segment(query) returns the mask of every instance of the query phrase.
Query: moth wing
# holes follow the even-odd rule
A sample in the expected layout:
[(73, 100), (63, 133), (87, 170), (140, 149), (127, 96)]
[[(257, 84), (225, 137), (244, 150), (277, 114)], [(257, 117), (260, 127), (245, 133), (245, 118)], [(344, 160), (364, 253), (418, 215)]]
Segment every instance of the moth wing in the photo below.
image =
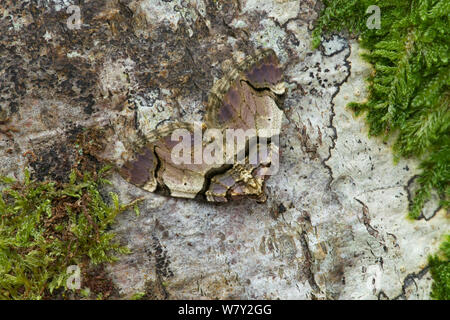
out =
[(119, 170), (120, 175), (126, 180), (130, 183), (145, 190), (150, 192), (154, 192), (157, 188), (156, 173), (157, 164), (158, 164), (152, 145), (147, 145), (137, 152), (135, 153), (133, 157), (122, 166)]
[(243, 78), (251, 84), (253, 88), (260, 89), (268, 89), (274, 93), (279, 95), (284, 93), (284, 88), (283, 73), (278, 58), (272, 49), (262, 51), (260, 55), (252, 65), (243, 72)]
[[(194, 198), (205, 190), (208, 176), (213, 172), (223, 167), (223, 163), (215, 163), (209, 164), (202, 160), (202, 153), (207, 143), (201, 140), (201, 149), (195, 139), (196, 130), (193, 125), (185, 123), (178, 123), (163, 127), (154, 132), (149, 143), (121, 168), (120, 172), (125, 179), (134, 184), (148, 191), (153, 192), (158, 189), (174, 197)], [(201, 139), (204, 128), (200, 127), (197, 131), (199, 139)], [(196, 162), (195, 153), (195, 148), (199, 148), (200, 156)]]
[(278, 134), (281, 126), (282, 112), (275, 103), (276, 94), (284, 93), (284, 83), (282, 77), (282, 71), (278, 59), (272, 50), (262, 50), (256, 57), (244, 60), (241, 64), (215, 83), (210, 93), (207, 109), (206, 120), (208, 127), (213, 128), (242, 129), (242, 130), (255, 129), (257, 136), (268, 134), (263, 131), (273, 131)]
[(227, 171), (221, 174), (214, 176), (212, 179), (209, 188), (205, 193), (207, 201), (218, 202), (225, 202), (232, 200), (240, 199), (244, 197), (249, 197), (256, 198), (258, 201), (263, 202), (267, 199), (264, 190), (264, 185), (266, 177), (261, 172), (259, 167), (255, 168), (254, 166), (246, 164), (243, 165), (237, 164)]

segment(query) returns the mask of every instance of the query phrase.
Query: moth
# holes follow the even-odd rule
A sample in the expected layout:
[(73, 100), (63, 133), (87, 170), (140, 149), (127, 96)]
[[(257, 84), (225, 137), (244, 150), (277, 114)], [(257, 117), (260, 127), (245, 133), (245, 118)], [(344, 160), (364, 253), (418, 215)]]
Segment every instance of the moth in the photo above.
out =
[[(258, 50), (255, 56), (248, 57), (221, 78), (215, 82), (209, 93), (205, 119), (200, 125), (180, 122), (156, 129), (146, 136), (146, 143), (134, 156), (119, 169), (121, 176), (131, 183), (149, 192), (159, 192), (170, 196), (194, 199), (204, 199), (211, 202), (224, 202), (245, 197), (253, 198), (260, 202), (266, 201), (267, 197), (264, 190), (264, 184), (278, 155), (278, 146), (276, 142), (280, 134), (283, 112), (278, 106), (285, 91), (281, 66), (275, 52), (270, 49)], [(230, 132), (250, 132), (246, 137), (245, 144), (238, 145), (233, 138), (231, 151), (225, 147), (226, 143), (223, 138)], [(212, 150), (219, 155), (213, 163), (205, 161), (195, 161), (196, 150)], [(185, 159), (194, 161), (181, 162), (174, 158), (180, 148), (184, 152), (191, 151)], [(254, 151), (265, 142), (266, 153)], [(174, 134), (182, 130), (184, 139), (174, 138)], [(215, 138), (204, 133), (215, 132)], [(222, 156), (217, 150), (226, 149)]]

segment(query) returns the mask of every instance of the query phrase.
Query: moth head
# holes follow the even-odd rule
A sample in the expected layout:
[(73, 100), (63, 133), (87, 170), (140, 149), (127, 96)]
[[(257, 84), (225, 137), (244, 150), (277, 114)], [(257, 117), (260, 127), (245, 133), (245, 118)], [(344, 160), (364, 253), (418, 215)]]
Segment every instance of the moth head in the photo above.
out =
[(205, 194), (208, 201), (215, 202), (226, 202), (230, 200), (234, 200), (249, 197), (254, 199), (258, 202), (266, 202), (267, 197), (264, 191), (265, 177), (259, 174), (260, 171), (249, 165), (241, 165), (237, 164), (230, 170), (222, 174), (212, 178), (209, 188)]
[(280, 96), (284, 94), (286, 90), (285, 81), (281, 82), (272, 87), (271, 86), (271, 91), (277, 95)]

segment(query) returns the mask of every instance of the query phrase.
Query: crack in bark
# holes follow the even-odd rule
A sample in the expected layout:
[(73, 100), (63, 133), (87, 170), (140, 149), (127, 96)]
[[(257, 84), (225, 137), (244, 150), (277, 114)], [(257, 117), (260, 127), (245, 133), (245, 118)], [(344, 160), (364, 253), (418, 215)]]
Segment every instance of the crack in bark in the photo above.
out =
[(364, 194), (370, 193), (378, 191), (386, 190), (398, 188), (402, 188), (402, 186), (400, 185), (394, 185), (390, 186), (385, 186), (372, 189), (367, 190), (360, 193), (355, 196), (360, 196)]
[(411, 273), (406, 276), (403, 281), (402, 288), (402, 293), (392, 299), (396, 300), (401, 299), (406, 299), (406, 289), (413, 284), (417, 287), (415, 288), (418, 289), (417, 284), (414, 279), (418, 279), (418, 280), (422, 279), (425, 274), (429, 271), (429, 266), (426, 266), (426, 267), (420, 270), (419, 272), (415, 273)]
[[(363, 218), (362, 216), (362, 221), (367, 230), (368, 233), (373, 237), (377, 239), (379, 239), (380, 235), (379, 231), (370, 225), (371, 220), (369, 216), (369, 210), (366, 204), (360, 200), (356, 198), (354, 198), (356, 201), (362, 205), (362, 212)], [(383, 237), (381, 237), (381, 240), (384, 241)]]
[(308, 282), (313, 290), (320, 293), (321, 291), (315, 280), (313, 271), (312, 270), (313, 259), (309, 248), (308, 242), (305, 231), (300, 232), (302, 233), (297, 233), (299, 234), (299, 238), (303, 253), (305, 257), (305, 262), (303, 266), (303, 269), (306, 274), (308, 281)]
[[(411, 190), (412, 184), (414, 183), (415, 179), (419, 177), (419, 175), (414, 175), (408, 180), (407, 184), (403, 187), (407, 194), (408, 204), (408, 209), (410, 210), (413, 204), (413, 196)], [(436, 216), (437, 212), (438, 212), (443, 208), (440, 204), (433, 212), (433, 213), (430, 217), (426, 217), (424, 214), (424, 209), (422, 208), (420, 215), (414, 220), (422, 220), (429, 221)]]
[[(426, 266), (426, 267), (422, 269), (416, 273), (411, 273), (407, 275), (404, 279), (402, 283), (402, 286), (401, 293), (393, 298), (391, 299), (394, 300), (399, 300), (401, 299), (406, 300), (407, 298), (406, 293), (406, 289), (413, 284), (417, 287), (415, 288), (418, 289), (417, 282), (416, 284), (416, 279), (420, 280), (427, 274), (429, 270), (429, 266)], [(378, 295), (378, 299), (380, 300), (383, 298), (388, 300), (392, 300), (383, 292), (385, 291), (380, 291)]]
[(332, 168), (326, 163), (332, 156), (332, 151), (336, 146), (336, 141), (338, 137), (337, 130), (333, 123), (335, 115), (335, 106), (334, 99), (340, 91), (341, 87), (349, 78), (351, 74), (351, 63), (348, 59), (351, 54), (351, 46), (348, 45), (339, 52), (341, 52), (348, 48), (348, 52), (344, 58), (344, 65), (347, 67), (348, 73), (345, 78), (341, 82), (336, 85), (336, 92), (332, 94), (331, 101), (331, 109), (328, 128), (332, 129), (333, 133), (330, 137), (331, 139), (331, 145), (328, 149), (329, 153), (327, 157), (323, 159), (321, 163), (327, 170), (329, 174), (330, 178), (326, 186), (326, 190), (331, 190), (331, 185), (334, 180)]

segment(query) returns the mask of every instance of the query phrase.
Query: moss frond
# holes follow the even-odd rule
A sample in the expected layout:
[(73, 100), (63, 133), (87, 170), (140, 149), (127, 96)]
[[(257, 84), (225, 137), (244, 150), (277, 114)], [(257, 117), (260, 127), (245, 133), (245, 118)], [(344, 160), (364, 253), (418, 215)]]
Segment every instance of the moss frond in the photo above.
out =
[(114, 240), (114, 235), (109, 229), (114, 222), (117, 215), (128, 207), (120, 204), (116, 194), (110, 194), (112, 205), (108, 204), (98, 190), (106, 181), (103, 170), (96, 174), (77, 174), (73, 171), (69, 179), (69, 183), (64, 185), (53, 182), (39, 182), (31, 180), (27, 170), (25, 174), (25, 181), (21, 183), (5, 177), (0, 177), (0, 299), (35, 299), (50, 298), (55, 291), (63, 292), (67, 290), (66, 281), (70, 275), (66, 269), (72, 265), (85, 266), (114, 261), (117, 254), (127, 253), (128, 249)]
[[(396, 157), (418, 157), (421, 161), (422, 172), (419, 179), (420, 186), (413, 200), (409, 214), (411, 218), (418, 218), (425, 203), (435, 189), (441, 197), (441, 205), (448, 209), (449, 196), (450, 134), (450, 86), (449, 45), (450, 3), (446, 0), (325, 0), (323, 10), (314, 31), (314, 45), (319, 46), (321, 34), (346, 30), (359, 35), (361, 46), (368, 51), (362, 56), (374, 66), (375, 72), (368, 80), (370, 93), (368, 101), (362, 104), (354, 103), (348, 104), (358, 115), (365, 112), (370, 135), (381, 135), (387, 137), (394, 132), (398, 133), (396, 142), (393, 147)], [(366, 11), (370, 5), (376, 5), (380, 8), (381, 18), (381, 29), (370, 29), (365, 25), (369, 15)]]
[(439, 300), (450, 300), (450, 235), (447, 235), (445, 241), (441, 244), (440, 252), (436, 255), (429, 257), (429, 261), (430, 271), (434, 281), (432, 285), (432, 289), (431, 298)]

